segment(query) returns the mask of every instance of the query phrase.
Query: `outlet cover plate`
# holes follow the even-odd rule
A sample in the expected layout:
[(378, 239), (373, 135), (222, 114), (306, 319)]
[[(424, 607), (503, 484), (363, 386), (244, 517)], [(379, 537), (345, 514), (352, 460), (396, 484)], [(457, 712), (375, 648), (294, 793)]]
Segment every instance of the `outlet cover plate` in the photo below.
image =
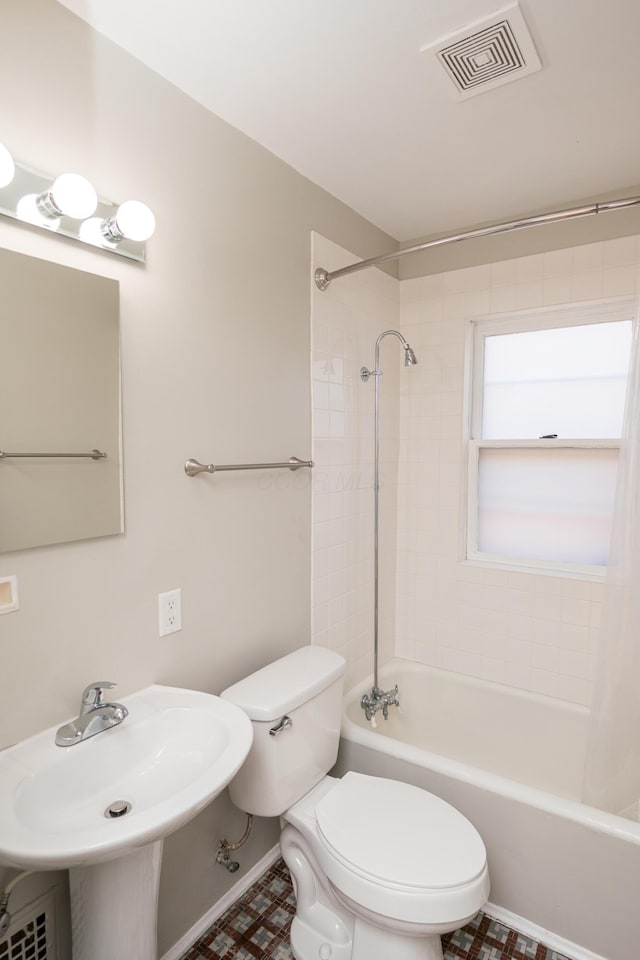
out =
[(0, 614), (10, 613), (19, 609), (17, 582), (17, 576), (0, 577)]
[(159, 636), (165, 636), (180, 631), (182, 626), (181, 588), (159, 594)]

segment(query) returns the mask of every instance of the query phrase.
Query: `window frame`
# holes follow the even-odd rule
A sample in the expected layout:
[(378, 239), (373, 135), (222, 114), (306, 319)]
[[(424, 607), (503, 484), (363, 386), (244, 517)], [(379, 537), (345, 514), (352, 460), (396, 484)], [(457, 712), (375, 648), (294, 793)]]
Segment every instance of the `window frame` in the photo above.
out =
[(466, 441), (467, 481), (463, 555), (468, 563), (494, 568), (602, 581), (606, 572), (606, 566), (547, 560), (540, 560), (485, 552), (478, 550), (478, 476), (481, 449), (548, 449), (551, 442), (555, 449), (620, 449), (620, 438), (586, 439), (485, 439), (481, 438), (484, 377), (484, 346), (487, 336), (523, 333), (533, 331), (619, 321), (633, 321), (636, 314), (636, 301), (631, 298), (616, 298), (608, 300), (514, 312), (470, 318), (468, 330), (468, 354), (470, 387), (467, 392), (467, 430)]

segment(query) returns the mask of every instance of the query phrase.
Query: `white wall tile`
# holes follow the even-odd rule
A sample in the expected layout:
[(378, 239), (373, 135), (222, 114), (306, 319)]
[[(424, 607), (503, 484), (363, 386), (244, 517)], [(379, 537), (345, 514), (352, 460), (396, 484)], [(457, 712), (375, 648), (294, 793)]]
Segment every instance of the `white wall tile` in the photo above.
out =
[(603, 264), (605, 268), (610, 267), (618, 267), (628, 265), (635, 265), (637, 261), (637, 238), (633, 236), (611, 239), (604, 242), (603, 259)]
[(543, 306), (549, 306), (571, 302), (572, 294), (572, 279), (570, 274), (565, 276), (556, 276), (543, 279)]
[[(640, 238), (632, 236), (423, 278), (422, 286), (416, 281), (400, 282), (402, 328), (421, 349), (415, 377), (400, 379), (400, 486), (398, 502), (399, 549), (397, 579), (399, 597), (398, 620), (404, 630), (401, 649), (424, 662), (578, 703), (588, 704), (604, 596), (603, 585), (574, 579), (489, 569), (460, 562), (460, 492), (466, 481), (462, 452), (465, 334), (469, 317), (636, 294), (639, 287)], [(434, 533), (433, 514), (424, 511), (437, 511), (437, 528)], [(467, 292), (462, 316), (462, 291)]]
[(575, 273), (572, 278), (572, 300), (577, 301), (581, 301), (592, 300), (601, 298), (604, 294), (603, 274), (602, 270), (594, 270), (580, 273)]
[(543, 278), (563, 278), (571, 275), (573, 268), (573, 250), (570, 248), (546, 252), (544, 256)]
[(599, 242), (591, 244), (578, 246), (573, 249), (573, 265), (572, 270), (574, 274), (578, 274), (586, 272), (596, 272), (602, 270), (604, 263), (604, 242)]
[(507, 261), (496, 262), (491, 265), (491, 287), (508, 286), (515, 285), (517, 281), (517, 260), (505, 260)]
[(633, 266), (619, 266), (605, 269), (603, 273), (603, 294), (605, 297), (628, 296), (634, 296), (637, 291), (637, 269), (634, 264)]
[[(381, 558), (381, 650), (478, 677), (578, 703), (589, 703), (604, 594), (602, 584), (484, 568), (460, 562), (461, 493), (466, 483), (463, 446), (465, 336), (470, 317), (637, 293), (640, 238), (630, 237), (399, 282), (372, 270), (332, 286), (330, 296), (314, 294), (312, 342), (314, 457), (318, 465), (313, 480), (313, 517), (314, 639), (339, 649), (348, 659), (347, 683), (354, 683), (371, 671), (372, 617), (372, 528), (373, 388), (360, 383), (359, 368), (364, 363), (372, 367), (375, 339), (384, 328), (401, 328), (418, 354), (419, 366), (405, 372), (389, 343), (384, 346), (383, 404)], [(325, 240), (322, 257), (334, 270), (354, 257)]]
[(516, 274), (518, 284), (527, 284), (528, 282), (542, 280), (544, 275), (545, 261), (544, 253), (520, 258), (516, 260)]
[[(397, 280), (374, 269), (336, 283), (325, 293), (312, 290), (313, 456), (316, 464), (312, 488), (313, 612), (312, 639), (342, 653), (347, 658), (347, 684), (354, 684), (373, 668), (373, 380), (365, 385), (359, 378), (362, 364), (373, 366), (376, 337), (385, 329), (399, 327), (400, 297), (417, 332), (427, 314), (425, 297), (429, 286), (420, 279), (401, 288)], [(382, 407), (383, 411), (381, 455), (383, 488), (381, 497), (380, 612), (380, 651), (383, 658), (393, 654), (395, 620), (396, 542), (397, 515), (396, 475), (398, 460), (398, 379), (402, 352), (389, 350), (383, 357)], [(321, 237), (322, 262), (333, 270), (355, 259), (353, 255)], [(405, 650), (413, 650), (414, 640), (407, 636)], [(441, 342), (443, 332), (432, 330), (434, 338)], [(405, 627), (414, 632), (414, 622), (409, 620)], [(431, 288), (441, 290), (441, 281)]]
[(517, 303), (517, 285), (515, 284), (500, 286), (494, 286), (491, 291), (490, 306), (491, 313), (502, 313), (516, 309)]

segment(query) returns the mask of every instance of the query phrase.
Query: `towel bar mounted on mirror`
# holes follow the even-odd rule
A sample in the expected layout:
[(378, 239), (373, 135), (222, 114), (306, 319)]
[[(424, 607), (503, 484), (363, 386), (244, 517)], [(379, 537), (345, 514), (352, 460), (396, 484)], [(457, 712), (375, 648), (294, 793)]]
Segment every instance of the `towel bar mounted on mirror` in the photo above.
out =
[(186, 474), (191, 477), (203, 472), (212, 474), (223, 471), (254, 470), (280, 469), (285, 468), (295, 471), (303, 467), (314, 468), (314, 462), (313, 460), (304, 461), (296, 457), (291, 457), (287, 462), (216, 465), (212, 464), (205, 465), (194, 459), (188, 459), (185, 464), (184, 469)]
[(62, 453), (58, 452), (50, 453), (39, 452), (35, 453), (25, 453), (0, 451), (0, 459), (15, 458), (89, 458), (94, 460), (107, 459), (107, 453), (94, 448), (92, 451), (85, 453)]

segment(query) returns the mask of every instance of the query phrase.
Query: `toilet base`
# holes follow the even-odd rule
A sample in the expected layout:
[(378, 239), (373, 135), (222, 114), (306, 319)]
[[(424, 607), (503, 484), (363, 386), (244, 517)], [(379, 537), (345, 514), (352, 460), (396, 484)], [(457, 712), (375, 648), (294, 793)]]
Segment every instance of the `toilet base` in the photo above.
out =
[[(374, 960), (379, 957), (395, 960), (443, 960), (443, 952), (439, 933), (432, 926), (427, 934), (424, 929), (408, 933), (404, 924), (392, 921), (396, 929), (379, 925), (367, 915), (366, 908), (358, 908), (335, 890), (323, 874), (309, 844), (295, 828), (286, 824), (281, 835), (281, 852), (291, 874), (297, 901), (296, 912), (291, 929), (291, 947), (295, 960)], [(452, 924), (445, 924), (441, 929), (452, 930)]]
[(388, 957), (394, 960), (443, 960), (443, 951), (440, 936), (436, 935), (405, 936), (393, 931), (386, 930), (367, 921), (360, 917), (356, 917), (352, 951), (350, 960), (370, 960), (374, 957)]
[(341, 943), (326, 939), (319, 930), (297, 917), (292, 922), (290, 943), (295, 960), (370, 960), (377, 957), (387, 957), (396, 960), (443, 960), (443, 950), (439, 935), (413, 937), (403, 936), (391, 931), (386, 931), (356, 917), (353, 940)]

